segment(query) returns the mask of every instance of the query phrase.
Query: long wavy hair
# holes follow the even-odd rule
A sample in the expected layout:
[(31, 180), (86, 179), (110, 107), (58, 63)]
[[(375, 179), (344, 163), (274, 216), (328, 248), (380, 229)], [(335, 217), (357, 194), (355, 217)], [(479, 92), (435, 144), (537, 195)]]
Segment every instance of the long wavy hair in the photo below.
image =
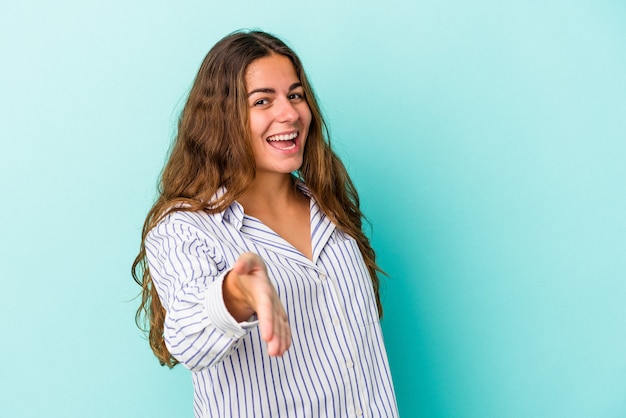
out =
[[(363, 214), (360, 209), (358, 194), (343, 164), (331, 148), (326, 127), (318, 104), (300, 60), (293, 50), (275, 36), (259, 31), (238, 31), (223, 38), (209, 52), (201, 65), (179, 120), (177, 134), (168, 160), (162, 172), (158, 190), (158, 197), (148, 214), (143, 227), (140, 250), (132, 266), (133, 279), (142, 287), (142, 299), (135, 318), (137, 325), (147, 333), (150, 345), (161, 364), (172, 367), (178, 363), (165, 346), (163, 331), (166, 312), (161, 303), (151, 277), (146, 258), (145, 238), (149, 231), (168, 213), (179, 210), (215, 213), (223, 211), (246, 191), (255, 178), (255, 160), (249, 140), (248, 107), (245, 74), (248, 67), (255, 60), (275, 53), (291, 59), (304, 91), (312, 116), (301, 168), (294, 174), (305, 184), (324, 212), (341, 230), (356, 240), (370, 274), (380, 318), (382, 314), (379, 292), (379, 274), (383, 271), (377, 266), (375, 253), (362, 229)], [(217, 201), (212, 198), (223, 185), (226, 191)]]

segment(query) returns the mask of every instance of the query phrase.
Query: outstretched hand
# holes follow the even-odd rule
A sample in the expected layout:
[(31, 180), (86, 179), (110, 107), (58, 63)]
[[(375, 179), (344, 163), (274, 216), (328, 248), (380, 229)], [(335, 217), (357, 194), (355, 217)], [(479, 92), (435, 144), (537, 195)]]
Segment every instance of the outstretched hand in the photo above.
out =
[(257, 255), (253, 253), (244, 253), (239, 258), (226, 278), (224, 284), (224, 298), (227, 307), (235, 319), (244, 320), (256, 312), (259, 323), (261, 337), (267, 344), (269, 356), (282, 356), (291, 345), (291, 333), (286, 312), (273, 285), (269, 279), (264, 261)]

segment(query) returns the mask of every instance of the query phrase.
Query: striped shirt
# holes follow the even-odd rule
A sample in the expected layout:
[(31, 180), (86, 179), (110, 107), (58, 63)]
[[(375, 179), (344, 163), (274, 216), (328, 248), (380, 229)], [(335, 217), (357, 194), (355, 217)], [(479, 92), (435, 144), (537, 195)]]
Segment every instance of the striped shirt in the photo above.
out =
[[(168, 349), (177, 360), (192, 371), (195, 417), (394, 417), (398, 415), (394, 391), (369, 274), (355, 240), (340, 231), (322, 212), (314, 199), (310, 198), (312, 261), (256, 218), (246, 215), (241, 205), (235, 202), (223, 212), (215, 214), (200, 212), (172, 212), (152, 229), (145, 240), (150, 273), (166, 312), (164, 336)], [(255, 320), (239, 323), (227, 312), (222, 295), (222, 280), (243, 252), (253, 252), (260, 255), (266, 263), (269, 276), (287, 312), (292, 334), (292, 345), (282, 357), (269, 357)]]

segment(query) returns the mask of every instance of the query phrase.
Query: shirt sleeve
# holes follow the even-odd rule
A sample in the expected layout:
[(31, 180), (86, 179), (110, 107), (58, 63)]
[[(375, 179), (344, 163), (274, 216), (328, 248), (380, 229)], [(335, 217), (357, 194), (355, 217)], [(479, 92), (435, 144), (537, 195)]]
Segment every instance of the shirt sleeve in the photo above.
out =
[(223, 300), (222, 287), (223, 281), (230, 268), (225, 262), (218, 246), (209, 234), (188, 220), (184, 219), (184, 213), (176, 212), (168, 216), (149, 232), (145, 240), (146, 254), (151, 276), (162, 304), (166, 311), (164, 330), (164, 337), (167, 348), (176, 359), (192, 371), (197, 371), (214, 365), (230, 354), (236, 345), (256, 323), (252, 322), (239, 323), (230, 315)]

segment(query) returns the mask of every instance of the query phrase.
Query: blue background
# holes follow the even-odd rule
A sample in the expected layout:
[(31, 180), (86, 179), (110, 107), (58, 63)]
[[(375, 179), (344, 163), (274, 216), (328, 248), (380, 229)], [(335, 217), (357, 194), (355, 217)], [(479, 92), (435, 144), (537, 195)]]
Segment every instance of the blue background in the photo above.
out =
[(156, 181), (175, 130), (177, 117), (202, 58), (216, 41), (234, 29), (258, 27), (281, 36), (301, 55), (327, 115), (335, 148), (344, 159), (360, 191), (381, 265), (390, 275), (382, 290), (386, 311), (383, 326), (402, 417), (626, 417), (626, 3), (620, 1), (400, 1), (372, 2), (323, 0), (305, 3), (271, 0), (262, 2), (150, 1), (1, 1), (0, 6), (0, 252), (1, 282), (0, 407), (2, 417), (159, 417), (192, 416), (192, 390), (188, 371), (161, 369), (133, 322), (138, 288), (130, 278), (130, 266), (138, 248), (142, 222), (155, 196)]

